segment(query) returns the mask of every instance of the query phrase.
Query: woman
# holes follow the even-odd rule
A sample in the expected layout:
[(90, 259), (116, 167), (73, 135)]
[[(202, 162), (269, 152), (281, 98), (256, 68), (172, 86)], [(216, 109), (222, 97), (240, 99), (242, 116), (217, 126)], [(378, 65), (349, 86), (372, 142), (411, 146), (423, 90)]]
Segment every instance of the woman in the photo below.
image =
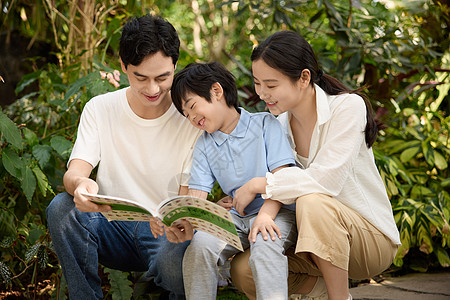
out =
[[(290, 293), (305, 295), (311, 298), (337, 300), (351, 299), (348, 287), (348, 278), (360, 279), (372, 277), (390, 266), (400, 243), (399, 234), (393, 218), (392, 209), (383, 183), (376, 167), (371, 147), (375, 140), (378, 129), (373, 117), (370, 103), (365, 97), (348, 89), (339, 81), (321, 71), (311, 47), (304, 38), (294, 32), (284, 31), (275, 33), (254, 49), (251, 58), (256, 92), (274, 115), (278, 115), (288, 137), (300, 168), (286, 168), (274, 174), (268, 173), (266, 177), (266, 197), (288, 204), (296, 203), (298, 238), (294, 253), (289, 254), (291, 276), (289, 281)], [(254, 287), (247, 261), (248, 253), (239, 255), (233, 260), (232, 277), (237, 287), (245, 292), (250, 299), (255, 298)], [(245, 190), (252, 190), (247, 186), (238, 197), (245, 197)]]

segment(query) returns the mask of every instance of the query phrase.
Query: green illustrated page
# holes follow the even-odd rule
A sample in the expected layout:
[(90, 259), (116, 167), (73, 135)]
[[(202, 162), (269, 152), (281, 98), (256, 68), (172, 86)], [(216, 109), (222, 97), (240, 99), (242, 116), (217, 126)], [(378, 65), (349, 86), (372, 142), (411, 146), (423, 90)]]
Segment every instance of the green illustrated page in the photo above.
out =
[(240, 250), (243, 251), (242, 245), (236, 230), (236, 228), (230, 213), (224, 208), (210, 201), (198, 198), (187, 196), (178, 196), (162, 203), (158, 210), (159, 215), (163, 223), (168, 226), (177, 225), (182, 218), (190, 222), (194, 229), (206, 232), (213, 235)]

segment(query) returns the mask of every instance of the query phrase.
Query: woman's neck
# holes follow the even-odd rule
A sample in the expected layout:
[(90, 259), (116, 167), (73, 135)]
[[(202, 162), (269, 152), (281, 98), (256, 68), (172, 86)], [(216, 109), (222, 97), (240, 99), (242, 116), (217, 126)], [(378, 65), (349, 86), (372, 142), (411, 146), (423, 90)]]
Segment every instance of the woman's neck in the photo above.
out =
[(299, 126), (308, 128), (310, 127), (314, 127), (315, 123), (317, 119), (316, 102), (316, 92), (314, 86), (309, 86), (304, 91), (301, 97), (303, 99), (299, 99), (298, 104), (289, 111), (292, 115), (291, 121), (297, 122)]
[(302, 99), (299, 100), (297, 105), (289, 111), (291, 113), (290, 126), (292, 131), (296, 152), (300, 155), (304, 157), (309, 157), (309, 151), (311, 140), (312, 135), (316, 122), (317, 118), (316, 103), (316, 98), (315, 89), (312, 87), (305, 90), (302, 94)]

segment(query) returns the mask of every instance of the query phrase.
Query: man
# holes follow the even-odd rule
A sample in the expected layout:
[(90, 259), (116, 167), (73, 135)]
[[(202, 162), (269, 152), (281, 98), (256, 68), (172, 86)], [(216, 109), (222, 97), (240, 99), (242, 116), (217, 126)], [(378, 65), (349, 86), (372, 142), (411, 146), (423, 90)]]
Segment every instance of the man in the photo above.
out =
[[(108, 222), (100, 212), (111, 210), (109, 206), (96, 205), (82, 196), (83, 192), (104, 194), (131, 199), (142, 202), (150, 201), (156, 204), (168, 197), (177, 194), (184, 194), (187, 190), (187, 181), (192, 158), (192, 150), (200, 131), (189, 125), (189, 121), (179, 114), (172, 104), (170, 90), (179, 54), (179, 41), (177, 33), (171, 24), (157, 16), (148, 15), (138, 18), (134, 18), (125, 25), (121, 36), (119, 53), (123, 72), (127, 74), (130, 86), (120, 90), (95, 97), (87, 103), (82, 113), (76, 141), (68, 163), (68, 169), (64, 176), (64, 185), (67, 192), (56, 196), (46, 210), (49, 230), (69, 288), (70, 299), (102, 299), (101, 281), (98, 275), (98, 263), (110, 268), (128, 271), (140, 271), (153, 278), (156, 284), (171, 292), (170, 299), (183, 299), (184, 295), (181, 268), (183, 255), (188, 243), (171, 244), (165, 235), (156, 239), (152, 234), (148, 222)], [(170, 240), (180, 239), (187, 240), (192, 232), (189, 223), (185, 222), (186, 232), (173, 227), (166, 231)], [(98, 166), (96, 180), (89, 178), (93, 169)]]

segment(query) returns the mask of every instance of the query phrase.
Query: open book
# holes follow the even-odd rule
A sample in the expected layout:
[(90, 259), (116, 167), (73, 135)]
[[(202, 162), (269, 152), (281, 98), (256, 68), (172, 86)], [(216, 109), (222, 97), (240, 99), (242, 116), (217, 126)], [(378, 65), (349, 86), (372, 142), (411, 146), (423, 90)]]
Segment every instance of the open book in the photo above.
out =
[(219, 205), (207, 200), (190, 196), (178, 196), (172, 197), (160, 203), (156, 209), (147, 208), (144, 204), (131, 200), (117, 197), (85, 193), (82, 194), (91, 201), (98, 204), (111, 206), (112, 211), (101, 213), (110, 221), (149, 221), (152, 216), (160, 218), (163, 223), (167, 226), (177, 225), (180, 219), (185, 219), (191, 223), (194, 229), (206, 232), (224, 241), (238, 249), (243, 251), (242, 245), (233, 222), (230, 212)]

